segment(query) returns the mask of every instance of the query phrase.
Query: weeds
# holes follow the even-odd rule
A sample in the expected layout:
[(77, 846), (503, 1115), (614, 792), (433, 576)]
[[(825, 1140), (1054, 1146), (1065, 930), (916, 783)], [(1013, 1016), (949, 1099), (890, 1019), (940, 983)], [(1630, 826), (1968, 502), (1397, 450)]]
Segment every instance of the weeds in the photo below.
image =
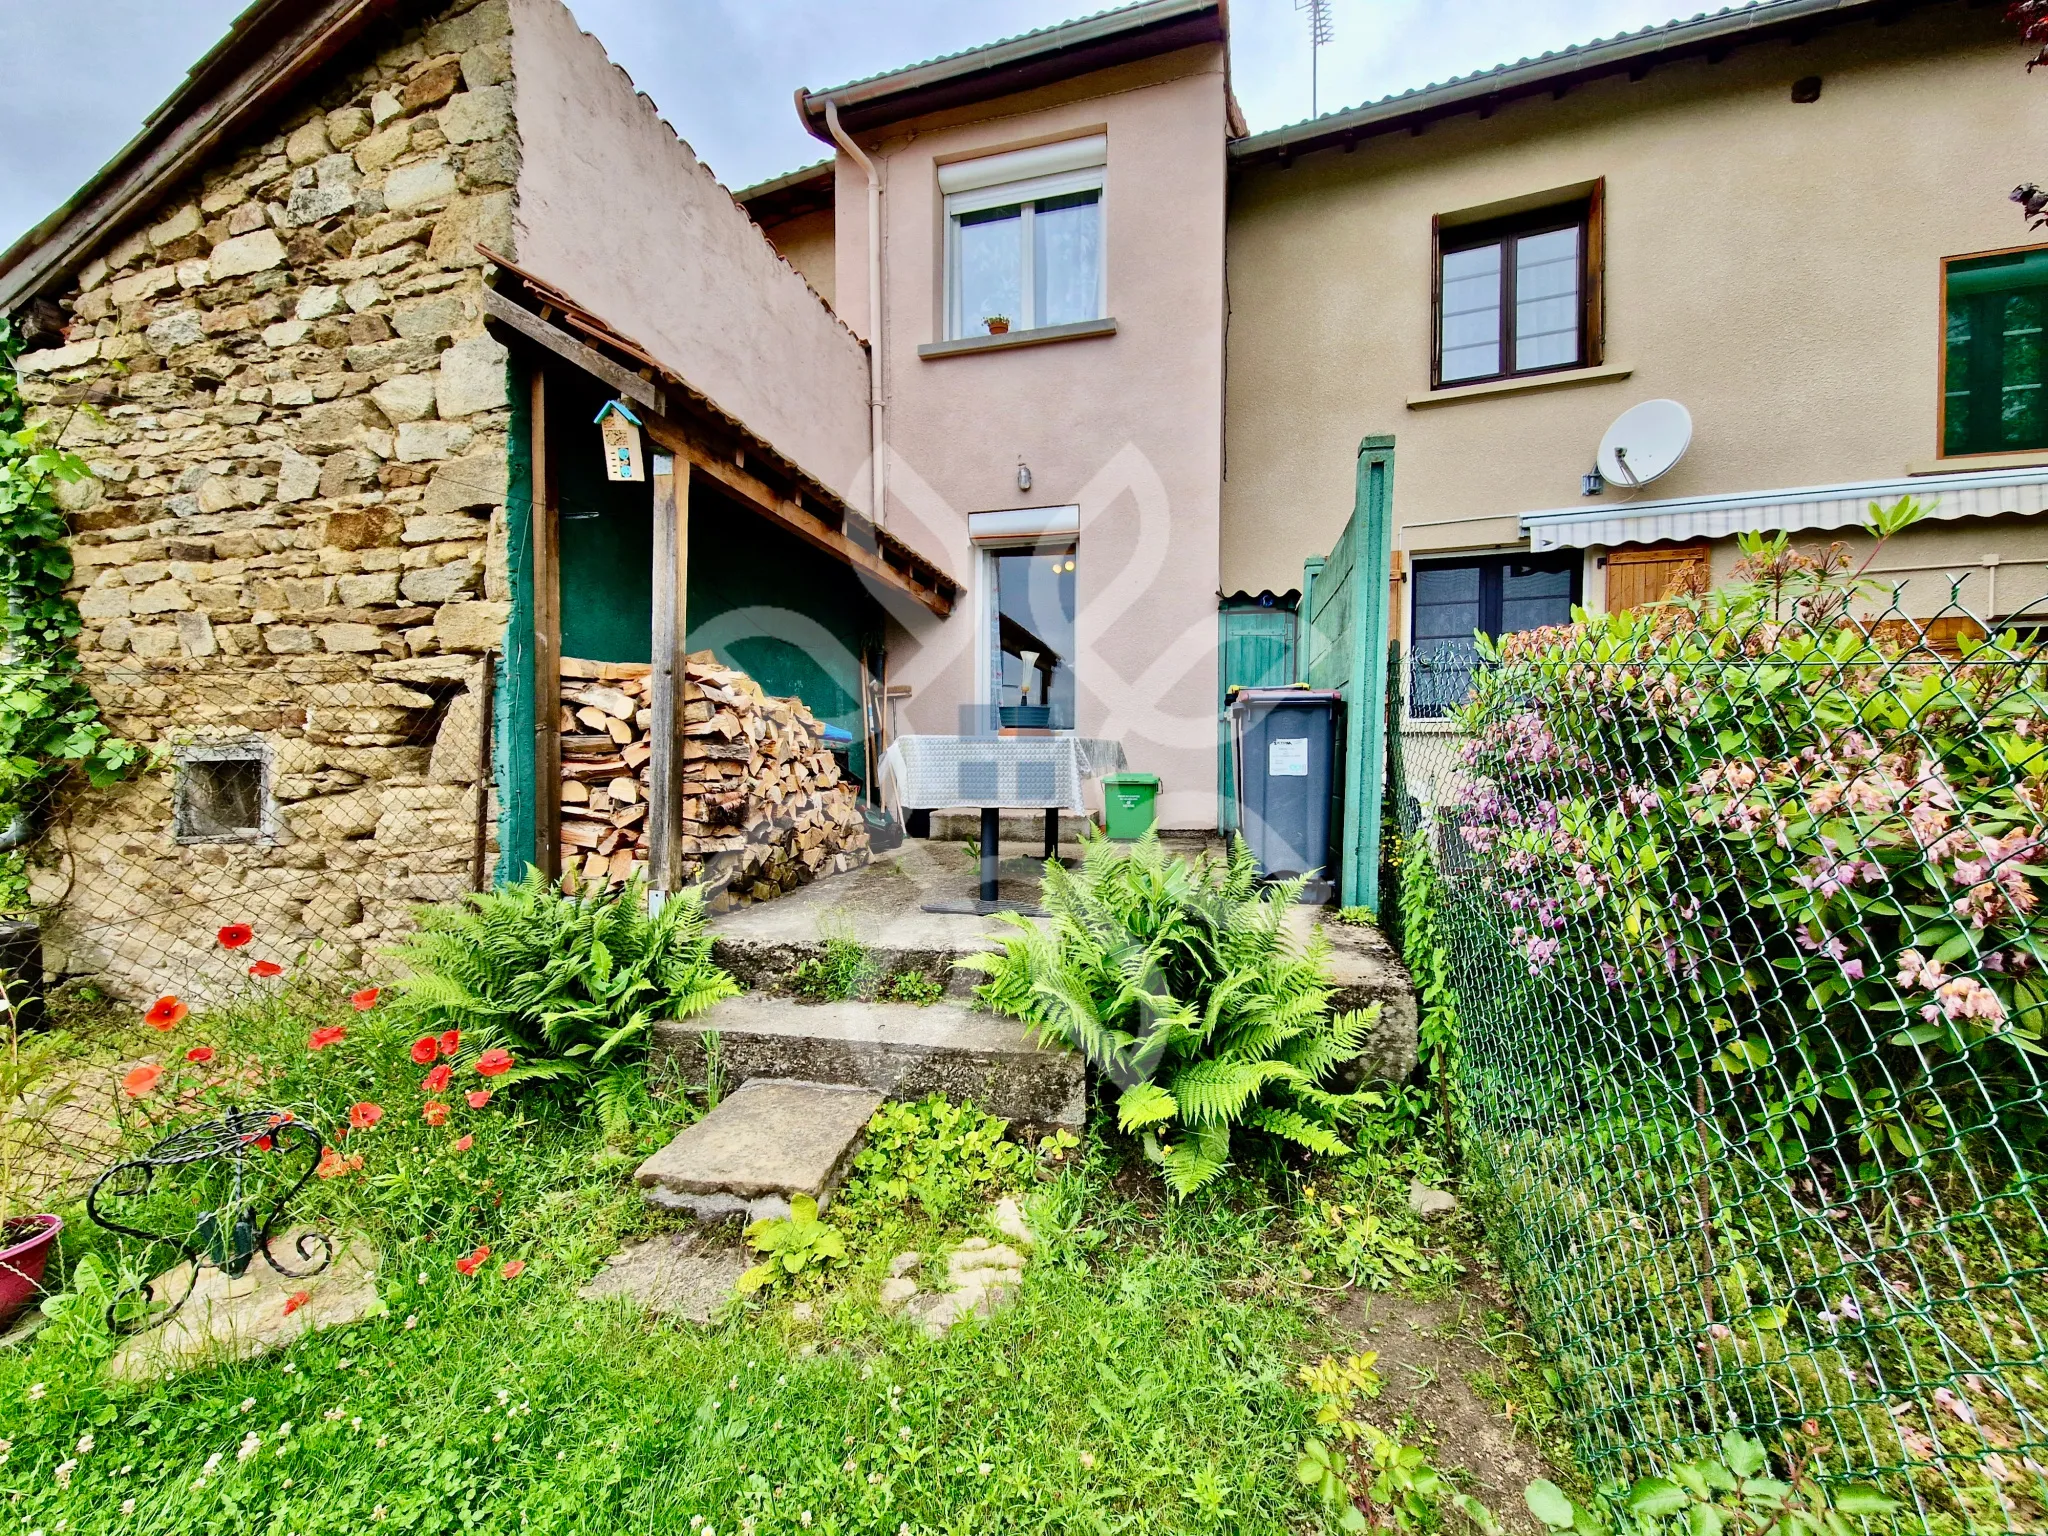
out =
[(806, 958), (792, 971), (789, 986), (797, 995), (816, 1001), (845, 1001), (861, 997), (874, 980), (878, 969), (865, 946), (848, 936), (826, 937), (824, 956)]

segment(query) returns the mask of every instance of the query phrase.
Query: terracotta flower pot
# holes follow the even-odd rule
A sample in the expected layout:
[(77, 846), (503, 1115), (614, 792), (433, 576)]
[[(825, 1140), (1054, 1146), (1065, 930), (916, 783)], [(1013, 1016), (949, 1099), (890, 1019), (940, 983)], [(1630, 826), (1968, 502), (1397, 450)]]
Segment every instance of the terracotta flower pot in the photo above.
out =
[(60, 1218), (46, 1214), (21, 1218), (8, 1222), (0, 1234), (0, 1241), (7, 1245), (0, 1248), (0, 1330), (7, 1328), (35, 1297), (40, 1288), (50, 1253), (63, 1224)]
[(992, 335), (1000, 335), (1008, 333), (1011, 324), (1007, 318), (989, 318), (985, 322), (988, 333)]

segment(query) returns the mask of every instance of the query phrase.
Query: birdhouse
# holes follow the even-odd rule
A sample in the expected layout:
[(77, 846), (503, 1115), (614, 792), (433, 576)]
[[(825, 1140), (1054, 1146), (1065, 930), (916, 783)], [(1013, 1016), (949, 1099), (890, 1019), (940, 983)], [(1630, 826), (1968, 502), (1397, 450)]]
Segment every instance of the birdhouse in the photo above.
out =
[(607, 478), (611, 481), (641, 482), (646, 479), (643, 458), (641, 424), (631, 408), (622, 399), (605, 403), (595, 419), (601, 434)]

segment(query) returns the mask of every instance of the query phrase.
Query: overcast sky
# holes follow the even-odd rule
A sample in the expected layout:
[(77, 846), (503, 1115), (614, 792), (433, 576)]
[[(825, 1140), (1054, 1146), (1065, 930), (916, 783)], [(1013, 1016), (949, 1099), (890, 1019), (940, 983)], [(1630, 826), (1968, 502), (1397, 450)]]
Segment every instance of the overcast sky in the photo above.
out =
[[(570, 0), (571, 8), (730, 187), (738, 188), (823, 157), (823, 148), (798, 126), (791, 97), (798, 86), (824, 87), (1054, 23), (1099, 8), (1085, 0)], [(122, 146), (228, 24), (246, 0), (0, 0), (0, 55), (10, 66), (0, 100), (0, 247), (44, 217)], [(1573, 43), (1669, 20), (1678, 0), (1331, 0), (1335, 39), (1322, 50), (1320, 103), (1324, 112)], [(1254, 130), (1278, 126), (1310, 115), (1308, 22), (1293, 0), (1232, 0), (1234, 86)]]

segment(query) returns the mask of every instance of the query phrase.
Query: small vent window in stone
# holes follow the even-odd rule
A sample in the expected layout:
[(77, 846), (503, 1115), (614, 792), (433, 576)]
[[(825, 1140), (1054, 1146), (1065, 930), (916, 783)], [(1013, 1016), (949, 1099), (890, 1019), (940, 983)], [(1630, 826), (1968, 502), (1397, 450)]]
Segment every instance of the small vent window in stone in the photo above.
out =
[(266, 833), (266, 805), (265, 765), (258, 750), (247, 748), (191, 749), (178, 755), (173, 829), (179, 842), (188, 843), (261, 840)]

